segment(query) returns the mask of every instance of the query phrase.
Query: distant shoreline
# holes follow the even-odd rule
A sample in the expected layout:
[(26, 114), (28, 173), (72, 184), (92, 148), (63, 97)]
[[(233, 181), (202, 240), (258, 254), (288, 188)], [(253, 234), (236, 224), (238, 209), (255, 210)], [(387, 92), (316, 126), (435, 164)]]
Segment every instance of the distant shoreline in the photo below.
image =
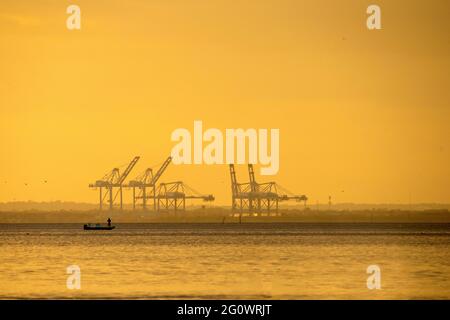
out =
[[(87, 223), (104, 222), (110, 216), (114, 223), (239, 223), (239, 213), (232, 214), (230, 209), (200, 209), (176, 213), (172, 212), (165, 212), (157, 213), (153, 212), (133, 211), (114, 212), (104, 211), (24, 211), (20, 212), (8, 211), (0, 212), (0, 223)], [(450, 223), (450, 211), (446, 209), (437, 210), (410, 211), (400, 210), (360, 210), (356, 211), (336, 210), (332, 211), (312, 210), (283, 210), (277, 215), (273, 214), (269, 215), (265, 214), (258, 215), (243, 213), (241, 219), (241, 223), (296, 223), (300, 222), (311, 223)]]

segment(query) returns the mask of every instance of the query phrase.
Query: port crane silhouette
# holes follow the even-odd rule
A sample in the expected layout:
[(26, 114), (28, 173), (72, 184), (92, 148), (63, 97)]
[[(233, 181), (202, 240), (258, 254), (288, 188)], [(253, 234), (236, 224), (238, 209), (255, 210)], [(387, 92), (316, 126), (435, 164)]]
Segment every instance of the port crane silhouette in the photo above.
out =
[[(147, 200), (152, 197), (153, 201), (153, 207), (155, 212), (157, 209), (157, 200), (156, 195), (157, 183), (160, 178), (170, 163), (173, 158), (169, 156), (162, 164), (154, 176), (152, 168), (148, 168), (141, 174), (133, 180), (131, 180), (127, 186), (133, 188), (133, 209), (136, 209), (137, 204), (141, 201), (141, 203), (143, 210), (147, 210)], [(148, 188), (151, 188), (151, 194), (150, 196), (146, 193)]]
[(279, 203), (283, 201), (294, 200), (299, 202), (303, 201), (305, 205), (308, 198), (304, 195), (298, 195), (294, 194), (285, 188), (273, 181), (269, 182), (259, 183), (256, 181), (253, 164), (248, 164), (249, 182), (243, 183), (239, 183), (237, 180), (235, 168), (234, 164), (229, 164), (230, 175), (231, 179), (232, 199), (232, 212), (238, 212), (242, 214), (244, 212), (260, 214), (261, 213), (265, 213), (269, 214), (273, 212), (278, 214)]
[(139, 206), (144, 210), (148, 209), (149, 200), (153, 200), (153, 208), (154, 212), (167, 211), (184, 211), (186, 206), (184, 202), (188, 199), (200, 199), (206, 202), (214, 201), (215, 197), (211, 194), (201, 194), (191, 187), (181, 181), (157, 184), (163, 174), (171, 162), (173, 157), (170, 156), (163, 162), (155, 174), (153, 174), (153, 168), (147, 168), (134, 179), (125, 184), (125, 180), (133, 169), (140, 158), (137, 155), (128, 165), (122, 174), (119, 168), (115, 168), (109, 172), (101, 179), (89, 185), (90, 188), (99, 189), (99, 206), (100, 210), (104, 209), (105, 204), (109, 204), (109, 210), (113, 210), (115, 206), (117, 197), (120, 197), (119, 209), (123, 210), (123, 188), (132, 189), (133, 193), (133, 210), (137, 210)]
[[(103, 211), (103, 206), (105, 202), (109, 205), (109, 209), (113, 210), (114, 206), (117, 196), (121, 197), (120, 198), (119, 207), (121, 211), (123, 208), (123, 192), (124, 182), (140, 158), (139, 156), (135, 156), (125, 169), (121, 174), (119, 168), (115, 168), (106, 174), (102, 179), (98, 180), (94, 183), (89, 185), (90, 188), (99, 189), (99, 209)], [(102, 193), (105, 188), (105, 194)]]
[(157, 202), (157, 211), (174, 211), (175, 213), (179, 211), (185, 211), (185, 205), (186, 199), (200, 199), (206, 202), (211, 202), (215, 200), (215, 197), (211, 194), (202, 194), (186, 184), (181, 181), (174, 181), (176, 182), (161, 183), (158, 189)]

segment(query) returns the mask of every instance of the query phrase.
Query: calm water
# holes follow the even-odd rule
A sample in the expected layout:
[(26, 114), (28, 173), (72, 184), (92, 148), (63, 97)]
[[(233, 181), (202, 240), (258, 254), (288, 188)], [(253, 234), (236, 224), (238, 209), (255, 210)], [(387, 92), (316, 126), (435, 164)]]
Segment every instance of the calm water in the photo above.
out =
[[(341, 299), (382, 299), (450, 298), (450, 225), (402, 224), (186, 224), (122, 224), (114, 231), (82, 231), (80, 225), (63, 224), (43, 225), (4, 225), (0, 226), (0, 298), (206, 298)], [(366, 267), (376, 264), (381, 268), (381, 290), (368, 290), (366, 284)], [(66, 286), (68, 265), (78, 265), (81, 269), (81, 290), (69, 290)]]

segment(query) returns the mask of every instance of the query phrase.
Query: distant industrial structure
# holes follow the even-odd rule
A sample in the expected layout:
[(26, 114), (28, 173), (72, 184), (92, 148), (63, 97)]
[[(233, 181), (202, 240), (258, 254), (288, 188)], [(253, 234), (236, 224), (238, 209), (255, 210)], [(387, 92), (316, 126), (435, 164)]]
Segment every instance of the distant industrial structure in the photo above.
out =
[(212, 194), (204, 195), (196, 191), (181, 181), (156, 184), (169, 165), (172, 159), (170, 156), (164, 161), (154, 176), (152, 168), (148, 168), (134, 179), (125, 184), (126, 179), (141, 157), (136, 156), (128, 165), (122, 174), (119, 168), (115, 168), (109, 172), (101, 179), (89, 185), (90, 188), (99, 189), (99, 209), (103, 210), (106, 203), (109, 210), (113, 210), (117, 207), (116, 202), (118, 195), (120, 199), (118, 208), (123, 211), (123, 188), (132, 189), (133, 210), (141, 209), (145, 211), (149, 209), (149, 201), (152, 201), (153, 211), (158, 212), (165, 212), (172, 211), (176, 212), (185, 210), (185, 203), (186, 199), (199, 199), (210, 202), (216, 200)]
[[(163, 163), (154, 176), (152, 168), (148, 168), (141, 174), (133, 180), (129, 182), (128, 187), (131, 187), (133, 190), (133, 209), (136, 209), (137, 205), (141, 205), (143, 210), (147, 210), (147, 203), (148, 199), (153, 199), (153, 208), (155, 212), (157, 209), (157, 199), (156, 195), (157, 183), (159, 179), (162, 175), (170, 163), (172, 159), (170, 155)], [(148, 190), (150, 188), (150, 195), (149, 197)]]
[[(187, 199), (198, 199), (208, 203), (215, 200), (214, 195), (201, 193), (181, 181), (157, 183), (173, 159), (170, 156), (163, 162), (154, 175), (152, 168), (147, 168), (135, 178), (126, 183), (125, 181), (141, 157), (135, 156), (122, 173), (119, 168), (114, 168), (103, 177), (103, 178), (88, 186), (99, 191), (99, 209), (104, 210), (106, 206), (110, 210), (118, 209), (123, 210), (123, 188), (132, 189), (132, 209), (147, 211), (152, 208), (154, 212), (174, 212), (185, 211)], [(252, 213), (256, 214), (265, 213), (269, 214), (278, 212), (280, 202), (293, 200), (306, 203), (308, 198), (304, 195), (298, 195), (294, 194), (275, 182), (260, 183), (256, 181), (253, 165), (248, 163), (249, 182), (239, 183), (236, 176), (235, 166), (231, 163), (229, 167), (231, 180), (232, 202), (232, 213)], [(117, 205), (117, 198), (120, 199)]]
[[(105, 202), (109, 203), (109, 210), (113, 210), (116, 199), (119, 194), (120, 196), (120, 209), (123, 210), (123, 184), (125, 180), (140, 158), (141, 157), (136, 156), (129, 164), (123, 173), (120, 173), (119, 168), (115, 168), (104, 176), (101, 180), (97, 180), (94, 184), (90, 184), (89, 187), (95, 189), (99, 188), (99, 209), (102, 210)], [(115, 188), (119, 189), (114, 193)], [(105, 189), (105, 194), (103, 194), (103, 189)]]
[(185, 211), (185, 199), (200, 199), (206, 202), (210, 202), (216, 200), (212, 194), (207, 195), (203, 195), (193, 189), (181, 181), (175, 181), (177, 182), (163, 183), (160, 184), (158, 193), (157, 198), (157, 211), (172, 211), (176, 212), (180, 210)]
[(308, 198), (304, 195), (295, 195), (275, 182), (260, 183), (256, 182), (253, 166), (252, 164), (248, 164), (249, 182), (243, 183), (239, 183), (237, 179), (234, 164), (230, 164), (229, 167), (231, 180), (232, 198), (232, 212), (247, 213), (268, 213), (278, 213), (279, 202), (291, 200), (302, 201), (306, 204)]

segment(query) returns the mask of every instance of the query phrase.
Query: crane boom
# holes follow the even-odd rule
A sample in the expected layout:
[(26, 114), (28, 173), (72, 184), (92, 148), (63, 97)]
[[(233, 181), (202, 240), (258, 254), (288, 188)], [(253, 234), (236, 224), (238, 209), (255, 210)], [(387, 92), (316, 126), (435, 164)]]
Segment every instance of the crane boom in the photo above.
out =
[(201, 195), (197, 196), (193, 195), (187, 195), (183, 198), (186, 199), (201, 199), (206, 202), (210, 201), (214, 201), (215, 199), (216, 198), (212, 195)]
[(170, 163), (172, 159), (172, 158), (170, 155), (164, 162), (161, 166), (157, 172), (153, 177), (151, 183), (151, 185), (156, 186), (156, 184), (159, 179)]
[(127, 177), (136, 164), (140, 158), (139, 156), (136, 156), (130, 163), (123, 173), (121, 175), (119, 178), (118, 183), (120, 185), (124, 182)]

